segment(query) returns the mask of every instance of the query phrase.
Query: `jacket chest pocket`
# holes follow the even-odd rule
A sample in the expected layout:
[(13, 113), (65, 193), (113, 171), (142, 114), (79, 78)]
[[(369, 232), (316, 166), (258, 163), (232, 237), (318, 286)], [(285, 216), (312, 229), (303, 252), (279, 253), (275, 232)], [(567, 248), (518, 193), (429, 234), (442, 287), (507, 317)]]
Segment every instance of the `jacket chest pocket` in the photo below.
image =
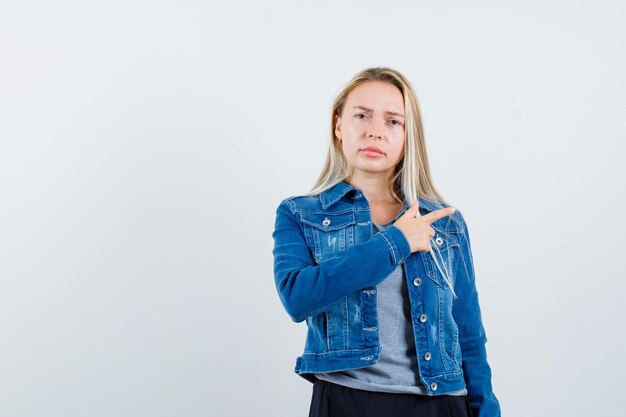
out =
[(349, 211), (338, 213), (303, 213), (302, 220), (309, 234), (313, 245), (312, 251), (317, 262), (321, 262), (337, 255), (348, 247), (351, 246), (354, 240), (355, 215), (354, 211)]
[(445, 230), (434, 227), (435, 233), (431, 241), (432, 254), (429, 252), (423, 252), (424, 265), (426, 276), (438, 285), (443, 288), (449, 289), (445, 279), (444, 275), (448, 277), (453, 286), (454, 285), (455, 263), (459, 258), (460, 240), (460, 230)]

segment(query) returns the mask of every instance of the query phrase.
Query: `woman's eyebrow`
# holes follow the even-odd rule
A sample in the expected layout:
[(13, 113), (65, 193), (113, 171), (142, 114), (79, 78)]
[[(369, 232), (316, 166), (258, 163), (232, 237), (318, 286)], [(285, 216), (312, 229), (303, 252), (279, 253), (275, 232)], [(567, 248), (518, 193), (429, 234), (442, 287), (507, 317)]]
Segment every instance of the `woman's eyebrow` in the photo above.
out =
[[(385, 115), (386, 114), (397, 116), (404, 118), (405, 117), (403, 114), (395, 112), (387, 111), (385, 111)], [(373, 110), (369, 108), (362, 106), (354, 106), (353, 109), (358, 109), (370, 112), (373, 112)]]

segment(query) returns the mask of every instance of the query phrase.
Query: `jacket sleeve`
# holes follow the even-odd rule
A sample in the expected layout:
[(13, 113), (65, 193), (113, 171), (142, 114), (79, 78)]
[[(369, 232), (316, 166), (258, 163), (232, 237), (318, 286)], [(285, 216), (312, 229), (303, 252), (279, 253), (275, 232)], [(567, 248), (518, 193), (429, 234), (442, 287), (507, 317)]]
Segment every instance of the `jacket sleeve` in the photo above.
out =
[(377, 233), (368, 240), (351, 246), (337, 256), (316, 264), (306, 243), (299, 216), (292, 201), (288, 198), (282, 201), (276, 211), (275, 229), (272, 235), (274, 240), (274, 272), (275, 284), (282, 303), (287, 312), (296, 323), (327, 309), (331, 305), (352, 293), (366, 287), (376, 285), (382, 281), (401, 263), (410, 255), (410, 246), (402, 231), (393, 225)]
[(457, 266), (454, 287), (458, 296), (453, 305), (453, 316), (459, 329), (459, 340), (461, 351), (463, 370), (468, 392), (468, 397), (472, 411), (473, 417), (501, 417), (501, 412), (499, 402), (492, 391), (491, 378), (491, 370), (487, 360), (486, 344), (487, 338), (482, 321), (478, 295), (476, 286), (469, 232), (462, 214), (457, 210), (462, 230), (461, 243), (460, 247), (461, 255)]

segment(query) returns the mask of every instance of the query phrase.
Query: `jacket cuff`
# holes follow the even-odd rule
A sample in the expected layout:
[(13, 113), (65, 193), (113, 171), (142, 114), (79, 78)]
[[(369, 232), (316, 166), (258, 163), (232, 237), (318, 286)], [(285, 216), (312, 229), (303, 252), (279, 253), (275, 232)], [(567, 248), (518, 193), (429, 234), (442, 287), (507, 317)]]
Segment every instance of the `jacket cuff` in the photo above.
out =
[(398, 227), (392, 225), (387, 228), (376, 233), (376, 236), (381, 236), (388, 245), (391, 251), (393, 262), (395, 266), (403, 262), (411, 254), (410, 245), (408, 241), (402, 232)]

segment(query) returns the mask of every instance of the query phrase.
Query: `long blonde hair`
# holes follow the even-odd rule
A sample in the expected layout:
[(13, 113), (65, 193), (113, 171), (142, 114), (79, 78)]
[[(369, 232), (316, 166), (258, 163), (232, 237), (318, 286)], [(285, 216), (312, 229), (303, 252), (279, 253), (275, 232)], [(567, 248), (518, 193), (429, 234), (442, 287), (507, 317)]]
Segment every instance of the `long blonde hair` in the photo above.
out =
[[(429, 201), (439, 208), (451, 206), (435, 189), (431, 176), (426, 150), (422, 117), (419, 103), (415, 92), (409, 81), (399, 71), (386, 67), (373, 67), (364, 70), (355, 75), (344, 87), (334, 99), (331, 115), (331, 137), (325, 163), (321, 173), (313, 187), (306, 195), (317, 195), (349, 177), (350, 173), (339, 139), (335, 134), (336, 116), (342, 116), (345, 103), (349, 94), (354, 88), (367, 81), (384, 81), (396, 86), (402, 94), (404, 102), (405, 119), (404, 150), (402, 158), (397, 164), (389, 180), (388, 188), (393, 198), (404, 204), (407, 200), (410, 207), (418, 197)], [(431, 249), (430, 254), (456, 299), (457, 298), (451, 276), (451, 267), (452, 259), (444, 259), (436, 248), (437, 253)], [(452, 215), (449, 219), (457, 223), (456, 216)], [(445, 230), (441, 233), (446, 234)]]
[(396, 86), (402, 94), (404, 102), (405, 118), (404, 150), (402, 159), (398, 162), (389, 181), (389, 189), (393, 197), (403, 204), (407, 198), (411, 205), (418, 196), (444, 206), (449, 205), (434, 187), (430, 172), (426, 150), (422, 117), (419, 103), (415, 92), (409, 81), (399, 71), (386, 67), (373, 67), (364, 70), (355, 75), (338, 94), (334, 100), (331, 113), (330, 140), (325, 163), (321, 173), (308, 195), (316, 195), (330, 188), (339, 182), (348, 178), (350, 172), (338, 138), (335, 133), (336, 117), (342, 115), (345, 102), (349, 94), (354, 88), (367, 81), (384, 81)]

